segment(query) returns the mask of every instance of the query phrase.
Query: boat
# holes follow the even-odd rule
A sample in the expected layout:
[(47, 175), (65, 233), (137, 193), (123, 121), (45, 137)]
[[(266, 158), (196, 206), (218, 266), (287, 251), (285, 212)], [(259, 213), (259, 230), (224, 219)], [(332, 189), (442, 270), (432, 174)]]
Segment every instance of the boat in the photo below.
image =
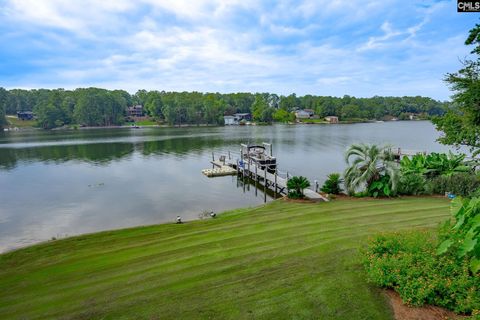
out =
[[(276, 158), (272, 154), (271, 144), (264, 143), (263, 145), (246, 145), (242, 144), (242, 157), (244, 162), (250, 161), (261, 169), (263, 170), (266, 168), (268, 172), (273, 173), (275, 172), (277, 167)], [(267, 150), (268, 146), (270, 147), (268, 153)]]

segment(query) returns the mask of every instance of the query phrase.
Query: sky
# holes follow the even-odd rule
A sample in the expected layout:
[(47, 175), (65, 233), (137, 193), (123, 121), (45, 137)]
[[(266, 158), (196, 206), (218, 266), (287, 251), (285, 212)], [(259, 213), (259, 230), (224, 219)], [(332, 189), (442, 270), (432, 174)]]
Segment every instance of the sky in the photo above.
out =
[(446, 73), (457, 71), (472, 49), (464, 45), (468, 32), (480, 19), (479, 13), (456, 13), (456, 1), (410, 0), (305, 0), (301, 1), (219, 0), (0, 0), (0, 86), (7, 88), (57, 88), (98, 87), (110, 89), (123, 89), (133, 93), (140, 89), (173, 91), (230, 92), (268, 92), (283, 94), (338, 96), (349, 95), (358, 97), (420, 95), (442, 100), (449, 99), (451, 92), (443, 79)]

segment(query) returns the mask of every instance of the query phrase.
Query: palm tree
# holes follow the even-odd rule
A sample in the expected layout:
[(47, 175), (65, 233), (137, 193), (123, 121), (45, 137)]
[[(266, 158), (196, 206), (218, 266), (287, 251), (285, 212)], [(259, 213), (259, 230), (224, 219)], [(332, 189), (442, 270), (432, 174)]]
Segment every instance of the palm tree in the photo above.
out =
[(289, 197), (296, 198), (302, 198), (304, 197), (303, 190), (309, 187), (310, 183), (306, 177), (300, 176), (294, 176), (287, 181), (287, 187), (289, 191)]
[(395, 193), (397, 188), (399, 166), (394, 162), (394, 158), (389, 147), (380, 147), (375, 145), (359, 144), (354, 144), (349, 147), (345, 156), (346, 161), (349, 166), (345, 171), (344, 175), (345, 179), (344, 180), (345, 186), (350, 194), (354, 193), (356, 189), (364, 185), (368, 188), (372, 183), (379, 180), (382, 176), (387, 175), (390, 177), (391, 190)]

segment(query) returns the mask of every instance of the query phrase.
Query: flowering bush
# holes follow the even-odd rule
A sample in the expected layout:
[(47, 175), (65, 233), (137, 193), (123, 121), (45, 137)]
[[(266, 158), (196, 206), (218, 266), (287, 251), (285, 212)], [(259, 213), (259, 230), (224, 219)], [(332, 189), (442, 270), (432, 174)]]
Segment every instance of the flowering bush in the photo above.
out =
[(459, 313), (476, 314), (480, 311), (480, 277), (473, 275), (470, 271), (467, 257), (460, 258), (456, 255), (450, 254), (436, 255), (438, 241), (433, 233), (429, 232), (413, 231), (405, 233), (384, 234), (372, 238), (364, 252), (364, 264), (370, 281), (382, 287), (392, 288), (399, 293), (404, 303), (417, 306), (428, 304), (441, 306)]

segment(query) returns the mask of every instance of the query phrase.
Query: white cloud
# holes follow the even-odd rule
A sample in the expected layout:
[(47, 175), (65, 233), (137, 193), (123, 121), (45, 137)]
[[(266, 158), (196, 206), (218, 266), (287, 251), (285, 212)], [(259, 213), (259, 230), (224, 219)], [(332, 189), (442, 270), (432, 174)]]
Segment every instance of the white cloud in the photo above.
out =
[(401, 32), (399, 31), (393, 30), (391, 24), (387, 21), (382, 24), (380, 28), (384, 33), (382, 36), (378, 36), (370, 37), (367, 43), (359, 47), (358, 51), (369, 50), (379, 48), (386, 44), (388, 40), (392, 40), (391, 39), (401, 35), (405, 34), (405, 32)]
[(16, 22), (28, 28), (39, 26), (43, 26), (57, 29), (66, 30), (80, 36), (94, 38), (97, 33), (102, 30), (113, 30), (121, 25), (121, 20), (118, 15), (129, 11), (134, 8), (133, 2), (126, 0), (105, 0), (101, 1), (89, 0), (78, 1), (60, 0), (8, 0), (2, 9), (7, 20)]

